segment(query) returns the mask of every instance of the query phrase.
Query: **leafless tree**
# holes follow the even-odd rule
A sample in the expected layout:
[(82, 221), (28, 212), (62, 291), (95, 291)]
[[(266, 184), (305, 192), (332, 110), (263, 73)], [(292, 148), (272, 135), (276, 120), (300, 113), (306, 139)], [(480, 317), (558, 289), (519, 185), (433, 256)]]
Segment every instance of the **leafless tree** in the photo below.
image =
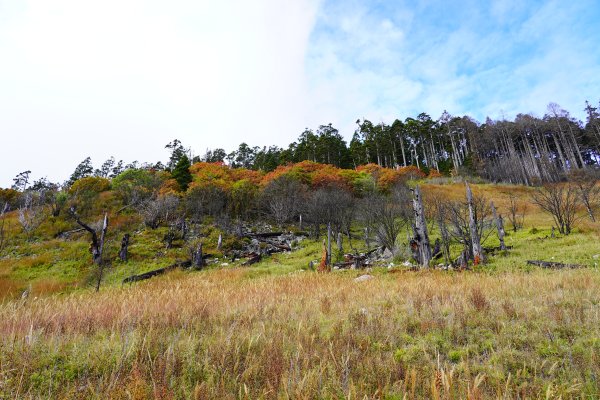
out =
[(571, 233), (574, 224), (578, 218), (576, 214), (577, 208), (581, 202), (576, 187), (570, 183), (566, 184), (548, 184), (536, 190), (532, 196), (532, 201), (546, 212), (551, 214), (558, 229), (561, 234), (567, 235)]
[(395, 255), (397, 251), (396, 241), (400, 232), (408, 223), (410, 219), (411, 209), (411, 195), (407, 188), (396, 188), (389, 197), (379, 193), (373, 193), (366, 199), (367, 208), (363, 209), (364, 214), (363, 218), (369, 222), (375, 231), (377, 242), (381, 245), (388, 249)]
[(330, 224), (333, 231), (336, 235), (340, 232), (349, 233), (349, 228), (353, 219), (354, 211), (354, 199), (348, 191), (342, 188), (335, 186), (328, 186), (316, 190), (309, 195), (305, 207), (305, 215), (313, 227), (313, 234), (318, 238), (320, 231), (320, 226), (326, 224)]
[(96, 291), (99, 291), (103, 273), (104, 265), (102, 257), (108, 225), (108, 214), (105, 214), (102, 225), (100, 240), (98, 237), (97, 231), (81, 220), (74, 207), (70, 207), (70, 214), (81, 227), (89, 232), (91, 236), (91, 240), (90, 251), (92, 255), (93, 262), (99, 266), (98, 277), (96, 285)]
[(177, 218), (177, 211), (179, 203), (179, 199), (175, 196), (171, 195), (161, 195), (154, 199), (144, 201), (139, 207), (139, 212), (143, 219), (146, 226), (150, 227), (151, 229), (155, 229), (159, 227), (161, 223), (167, 223)]
[(450, 252), (451, 237), (448, 228), (448, 224), (450, 213), (450, 205), (448, 200), (441, 195), (434, 195), (426, 197), (426, 200), (428, 207), (432, 214), (432, 218), (437, 225), (440, 235), (440, 248), (447, 264), (451, 264)]
[(38, 204), (39, 198), (36, 193), (29, 191), (24, 194), (23, 203), (18, 211), (18, 221), (27, 237), (29, 241), (33, 234), (46, 218), (46, 214), (44, 211), (43, 205)]
[(262, 192), (262, 201), (265, 206), (267, 211), (280, 226), (294, 218), (300, 211), (304, 199), (305, 189), (301, 183), (297, 180), (286, 176), (282, 176), (269, 182)]
[(596, 221), (595, 214), (595, 210), (600, 200), (600, 186), (597, 185), (599, 176), (598, 171), (587, 169), (573, 170), (569, 176), (569, 181), (573, 183), (577, 191), (581, 201), (586, 208), (589, 218), (594, 222)]
[(6, 220), (6, 214), (9, 209), (9, 205), (7, 201), (0, 209), (0, 255), (6, 244), (7, 240)]
[(509, 205), (508, 212), (507, 216), (512, 226), (513, 232), (517, 232), (517, 230), (523, 227), (526, 210), (526, 206), (519, 203), (516, 195), (510, 193), (509, 198)]
[(197, 186), (189, 190), (186, 199), (186, 206), (188, 215), (196, 222), (200, 222), (204, 216), (209, 216), (216, 217), (222, 214), (227, 204), (227, 196), (224, 190), (220, 187), (216, 185), (209, 185), (201, 187)]
[(482, 245), (493, 231), (491, 222), (489, 219), (490, 212), (489, 203), (484, 196), (474, 195), (472, 201), (470, 209), (468, 201), (460, 201), (448, 202), (448, 211), (451, 228), (448, 232), (452, 238), (463, 245), (464, 252), (469, 260), (474, 260), (475, 255), (473, 249), (471, 226), (471, 210), (475, 226), (475, 233), (480, 239), (480, 245)]

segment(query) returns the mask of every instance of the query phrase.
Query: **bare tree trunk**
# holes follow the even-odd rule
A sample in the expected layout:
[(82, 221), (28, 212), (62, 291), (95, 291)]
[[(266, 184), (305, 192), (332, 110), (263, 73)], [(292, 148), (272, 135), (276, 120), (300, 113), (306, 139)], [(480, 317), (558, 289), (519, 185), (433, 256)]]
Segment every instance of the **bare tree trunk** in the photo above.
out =
[(505, 232), (503, 224), (503, 220), (501, 215), (498, 215), (494, 204), (493, 202), (490, 202), (494, 220), (496, 224), (498, 236), (500, 243), (500, 249), (502, 250), (506, 250), (506, 246), (504, 240)]
[(327, 266), (331, 267), (331, 243), (332, 237), (331, 223), (328, 223), (327, 230)]
[(342, 233), (340, 232), (338, 232), (337, 239), (337, 247), (339, 252), (342, 253), (343, 253), (343, 244)]
[(476, 217), (473, 204), (473, 195), (469, 184), (466, 181), (466, 194), (469, 210), (469, 228), (471, 236), (472, 250), (473, 252), (474, 262), (476, 265), (484, 261), (483, 256), (483, 252), (479, 235), (477, 231), (477, 224)]
[(103, 274), (104, 264), (102, 259), (102, 255), (104, 246), (105, 238), (108, 226), (108, 215), (109, 214), (105, 213), (99, 246), (99, 253), (97, 262), (99, 266), (99, 273), (97, 282), (96, 287), (96, 292), (98, 292), (100, 287)]
[(221, 250), (222, 246), (222, 234), (219, 234), (217, 245), (217, 250)]
[(128, 249), (130, 237), (130, 236), (127, 232), (122, 239), (121, 244), (121, 248), (119, 252), (119, 257), (121, 261), (126, 262), (128, 257)]
[(5, 215), (9, 208), (8, 202), (6, 202), (0, 212), (0, 217), (1, 221), (0, 228), (0, 253), (1, 253), (6, 243), (5, 219)]
[(422, 268), (428, 268), (432, 257), (426, 222), (424, 214), (422, 199), (419, 186), (417, 185), (414, 190), (413, 205), (415, 220), (414, 230), (415, 234), (415, 240), (418, 248), (419, 260), (418, 260)]
[(192, 259), (192, 267), (199, 270), (205, 265), (204, 263), (202, 246), (202, 242), (199, 242), (195, 248), (191, 248), (190, 250)]

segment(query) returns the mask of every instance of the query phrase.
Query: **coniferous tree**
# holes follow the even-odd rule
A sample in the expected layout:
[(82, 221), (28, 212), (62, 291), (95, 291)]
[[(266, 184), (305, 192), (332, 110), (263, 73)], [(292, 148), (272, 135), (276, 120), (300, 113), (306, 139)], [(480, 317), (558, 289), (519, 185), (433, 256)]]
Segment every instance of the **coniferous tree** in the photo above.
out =
[(192, 181), (192, 176), (189, 170), (191, 163), (187, 155), (183, 154), (172, 171), (172, 175), (179, 185), (182, 191), (187, 191), (189, 185)]

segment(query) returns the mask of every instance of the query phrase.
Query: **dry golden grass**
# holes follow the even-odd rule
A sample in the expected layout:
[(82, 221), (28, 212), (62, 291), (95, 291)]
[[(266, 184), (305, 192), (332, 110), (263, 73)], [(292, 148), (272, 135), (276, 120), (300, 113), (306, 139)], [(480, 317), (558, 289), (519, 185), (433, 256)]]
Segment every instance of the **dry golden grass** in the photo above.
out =
[(415, 398), (597, 398), (600, 373), (600, 274), (591, 270), (495, 274), (435, 272), (380, 274), (368, 282), (354, 283), (355, 273), (318, 274), (307, 272), (250, 278), (246, 269), (208, 271), (197, 274), (178, 273), (135, 286), (65, 296), (10, 302), (0, 307), (0, 398)]

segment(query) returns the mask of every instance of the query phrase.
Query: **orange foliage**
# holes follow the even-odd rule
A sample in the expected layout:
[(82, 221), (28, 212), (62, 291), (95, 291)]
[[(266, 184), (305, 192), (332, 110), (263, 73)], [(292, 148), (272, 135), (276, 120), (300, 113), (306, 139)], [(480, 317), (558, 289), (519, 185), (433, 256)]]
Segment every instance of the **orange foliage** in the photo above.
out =
[(176, 180), (174, 179), (168, 179), (163, 182), (163, 183), (159, 189), (158, 193), (161, 195), (177, 195), (180, 191), (180, 187)]
[(427, 177), (429, 179), (434, 178), (438, 178), (443, 176), (439, 171), (435, 169), (431, 169)]
[(210, 163), (204, 162), (200, 162), (192, 165), (190, 168), (193, 180), (190, 185), (190, 189), (196, 187), (216, 186), (228, 192), (232, 189), (233, 185), (238, 181), (245, 180), (254, 184), (258, 185), (261, 180), (262, 176), (261, 172), (240, 168), (231, 168), (221, 162)]

